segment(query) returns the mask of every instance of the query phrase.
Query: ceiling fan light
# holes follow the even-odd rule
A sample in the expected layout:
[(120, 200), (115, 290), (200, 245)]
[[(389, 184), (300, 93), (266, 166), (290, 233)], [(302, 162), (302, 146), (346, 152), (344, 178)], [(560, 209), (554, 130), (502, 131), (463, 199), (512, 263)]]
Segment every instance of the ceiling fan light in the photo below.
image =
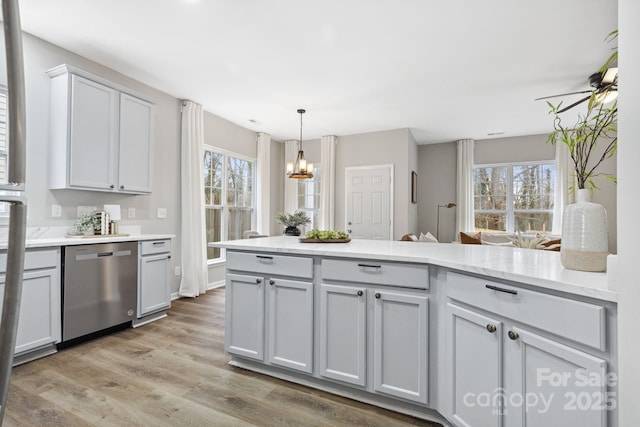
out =
[(605, 104), (613, 101), (617, 98), (618, 94), (618, 90), (610, 90), (599, 93), (598, 92), (595, 96), (595, 104), (598, 105)]

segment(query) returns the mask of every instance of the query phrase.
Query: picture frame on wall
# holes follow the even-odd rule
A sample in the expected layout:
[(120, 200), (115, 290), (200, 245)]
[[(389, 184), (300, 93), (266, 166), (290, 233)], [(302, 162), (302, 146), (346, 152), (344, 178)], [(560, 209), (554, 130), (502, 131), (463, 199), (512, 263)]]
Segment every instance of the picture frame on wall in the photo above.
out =
[(411, 173), (411, 203), (413, 204), (417, 204), (417, 174), (414, 170)]

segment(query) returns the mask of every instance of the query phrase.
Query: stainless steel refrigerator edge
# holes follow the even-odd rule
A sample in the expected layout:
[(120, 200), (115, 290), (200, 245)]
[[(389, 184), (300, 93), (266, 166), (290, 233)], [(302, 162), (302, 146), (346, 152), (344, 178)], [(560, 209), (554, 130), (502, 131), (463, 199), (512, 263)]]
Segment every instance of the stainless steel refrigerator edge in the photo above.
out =
[(3, 422), (13, 361), (22, 291), (22, 282), (24, 267), (26, 216), (27, 211), (26, 200), (20, 193), (25, 189), (26, 149), (26, 117), (23, 50), (18, 0), (2, 0), (3, 25), (5, 38), (8, 96), (9, 142), (8, 183), (0, 186), (0, 190), (19, 192), (17, 196), (0, 196), (0, 200), (10, 204), (10, 211), (5, 291), (3, 297), (3, 310), (0, 322), (0, 427)]
[(89, 334), (132, 321), (135, 317), (137, 302), (138, 246), (137, 242), (124, 242), (71, 246), (64, 247), (64, 263), (62, 333), (62, 341), (66, 342)]

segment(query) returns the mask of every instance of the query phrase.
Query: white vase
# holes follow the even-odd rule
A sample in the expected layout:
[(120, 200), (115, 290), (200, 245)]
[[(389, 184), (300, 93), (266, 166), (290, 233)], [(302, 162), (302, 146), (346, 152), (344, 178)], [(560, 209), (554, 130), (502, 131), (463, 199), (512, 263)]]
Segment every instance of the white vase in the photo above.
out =
[(576, 203), (568, 205), (565, 209), (563, 219), (561, 247), (561, 263), (565, 268), (582, 271), (601, 272), (606, 270), (608, 250), (608, 229), (606, 211), (602, 205), (590, 202), (590, 195), (588, 189), (578, 189), (576, 193)]

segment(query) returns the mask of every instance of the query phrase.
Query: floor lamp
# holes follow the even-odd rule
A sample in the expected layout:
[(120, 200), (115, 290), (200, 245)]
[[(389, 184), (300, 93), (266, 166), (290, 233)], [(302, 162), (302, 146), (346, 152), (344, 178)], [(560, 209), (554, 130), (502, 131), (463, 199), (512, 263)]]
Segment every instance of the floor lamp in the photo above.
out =
[(439, 242), (439, 226), (440, 212), (440, 208), (444, 208), (443, 207), (448, 209), (458, 206), (454, 203), (447, 203), (449, 204), (442, 205), (438, 205), (437, 218), (437, 223), (436, 238)]

